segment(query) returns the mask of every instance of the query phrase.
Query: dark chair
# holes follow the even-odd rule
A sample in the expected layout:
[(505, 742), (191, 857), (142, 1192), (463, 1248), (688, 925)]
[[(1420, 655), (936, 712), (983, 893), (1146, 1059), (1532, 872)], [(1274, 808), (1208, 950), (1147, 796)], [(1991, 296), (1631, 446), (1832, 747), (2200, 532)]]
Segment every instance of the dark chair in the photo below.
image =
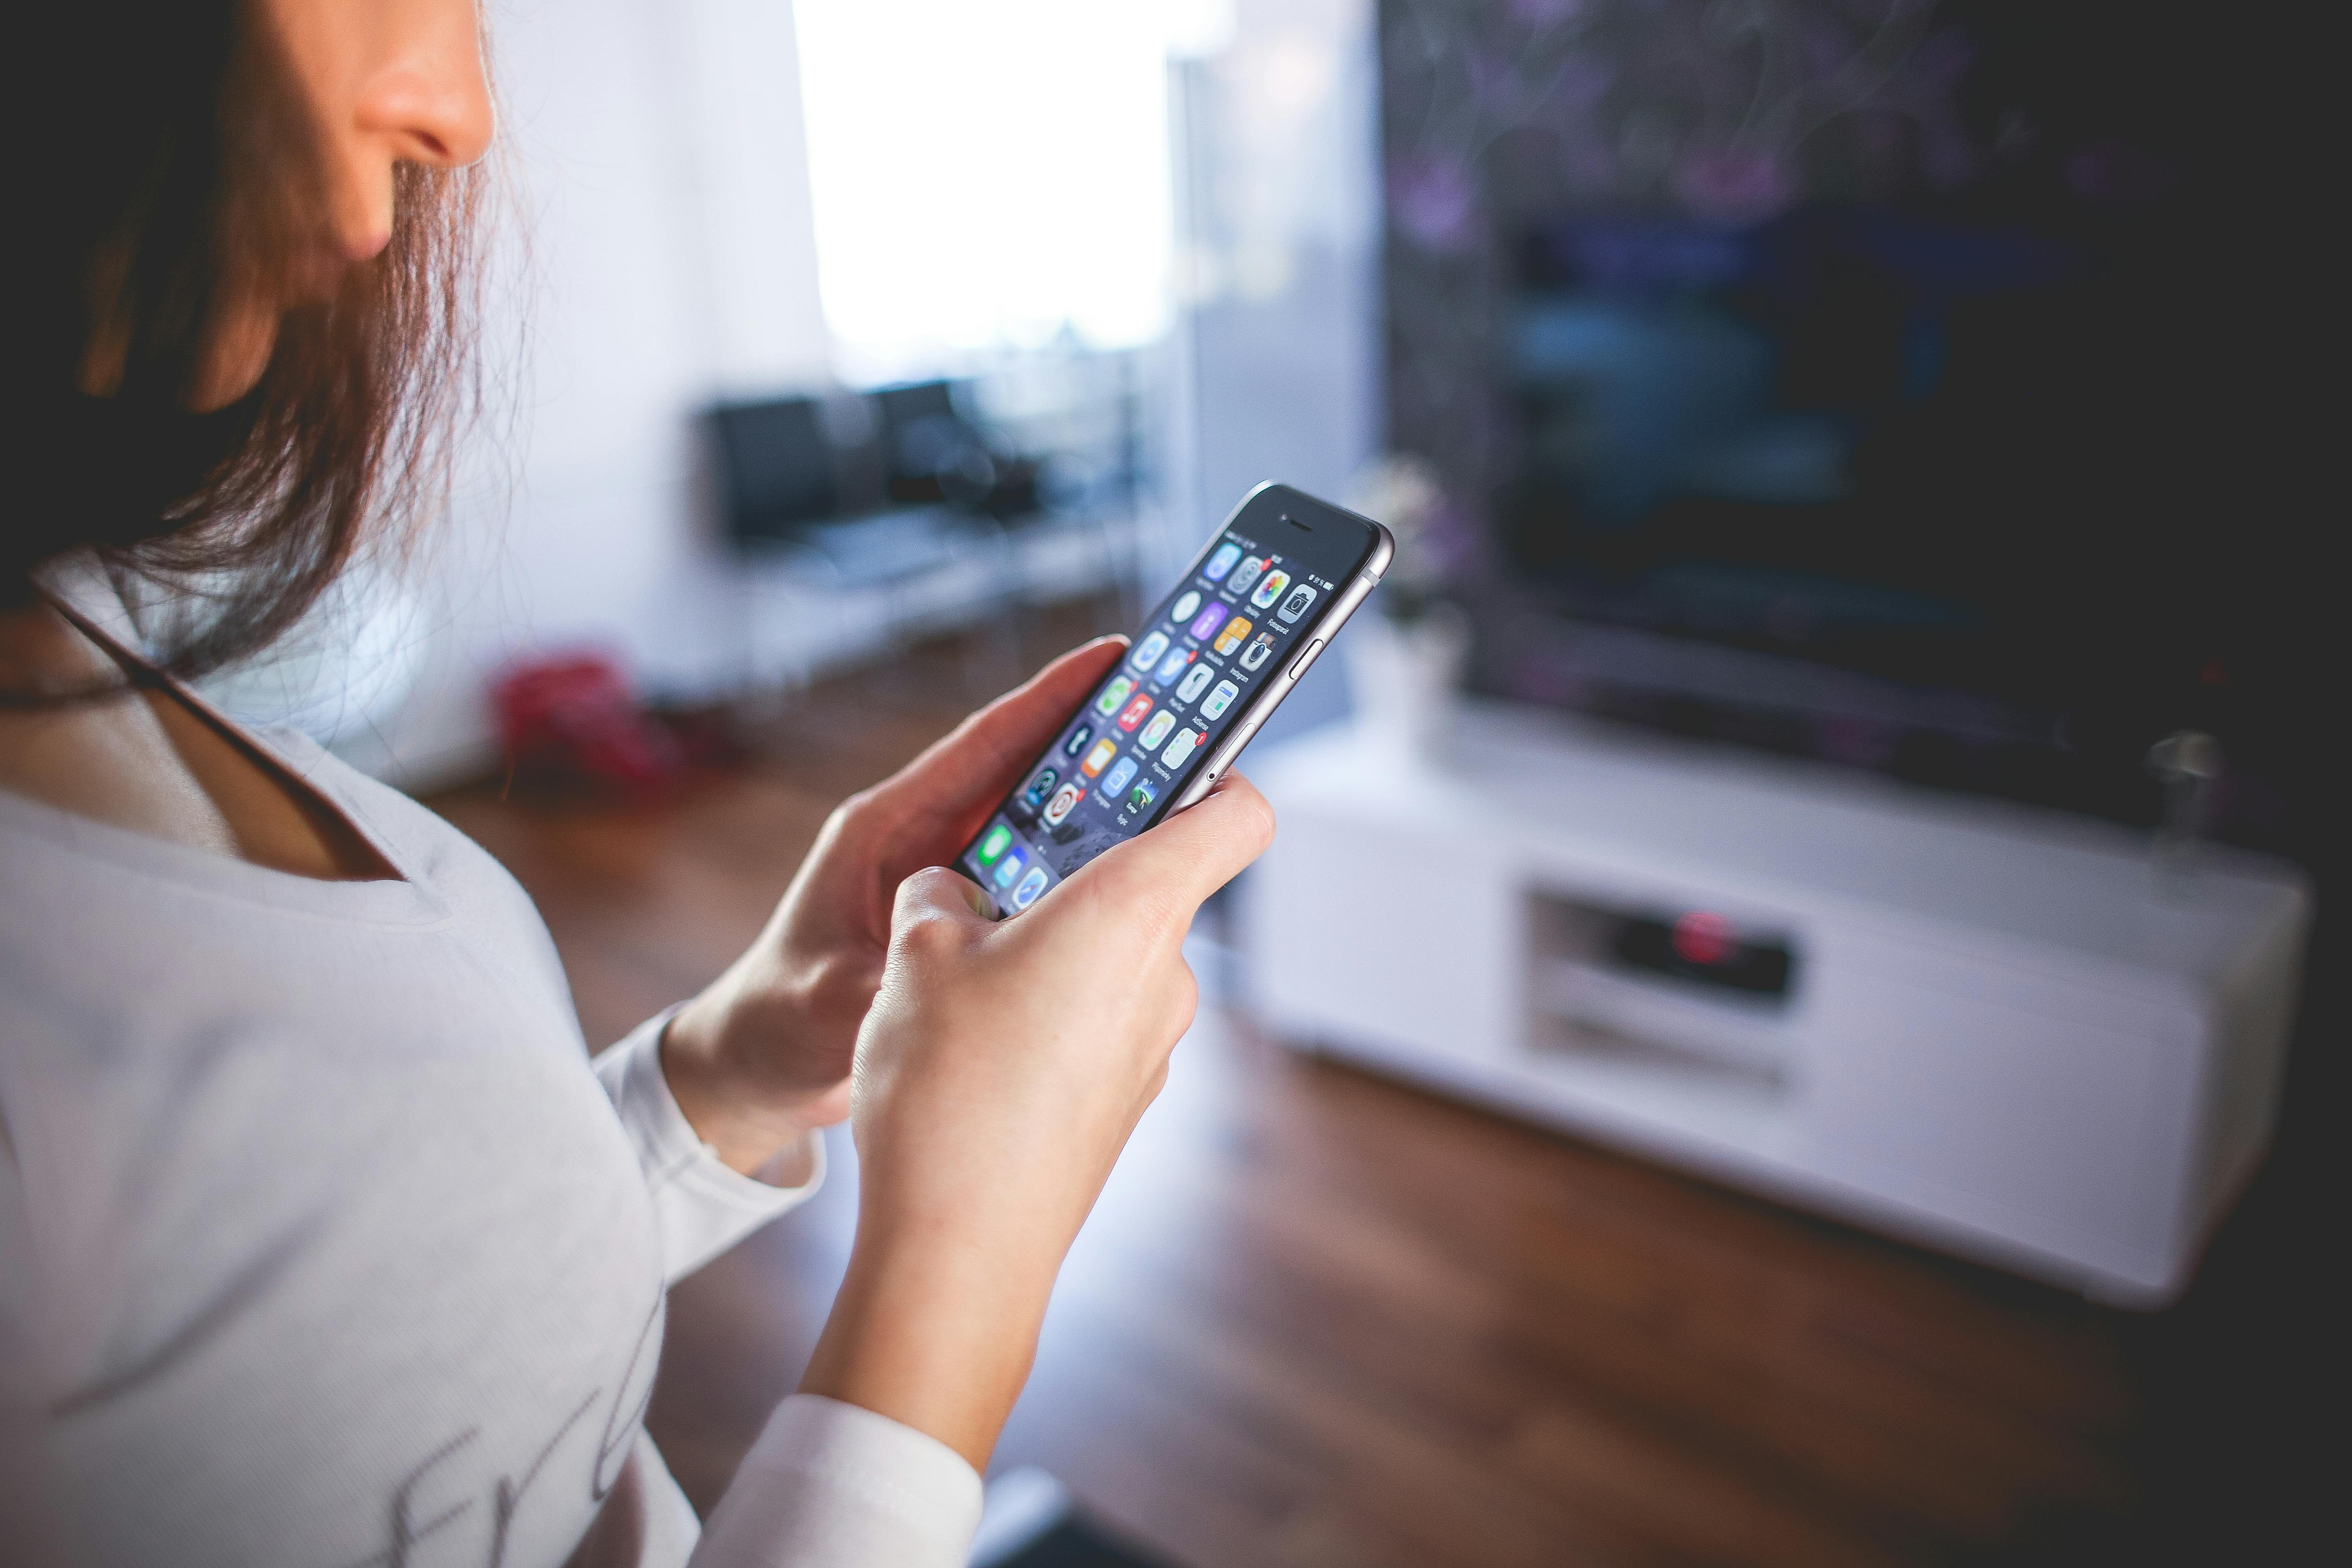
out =
[[(842, 450), (828, 433), (824, 404), (816, 397), (796, 396), (717, 406), (709, 412), (724, 531), (746, 567), (740, 577), (747, 594), (745, 667), (755, 683), (793, 668), (794, 660), (773, 658), (762, 647), (757, 584), (773, 575), (828, 595), (855, 595), (881, 633), (886, 648), (899, 648), (909, 633), (939, 616), (940, 589), (952, 589), (955, 569), (980, 561), (979, 575), (992, 584), (1004, 575), (1003, 528), (990, 516), (945, 503), (935, 481), (929, 500), (902, 492), (893, 469), (892, 500), (878, 511), (868, 511), (844, 490), (859, 452)], [(899, 445), (891, 438), (916, 425), (945, 438), (939, 410), (953, 408), (944, 383), (908, 398), (877, 398), (885, 459)], [(806, 678), (803, 668), (782, 676), (788, 688)]]
[[(709, 416), (716, 437), (727, 535), (732, 543), (761, 554), (813, 552), (832, 586), (855, 589), (893, 584), (926, 574), (993, 531), (942, 509), (937, 498), (899, 497), (879, 513), (845, 506), (842, 479), (846, 456), (827, 433), (823, 402), (809, 395), (718, 406)], [(886, 452), (908, 421), (937, 420), (939, 409), (950, 407), (945, 383), (907, 389), (919, 395), (913, 402), (887, 394), (878, 400)], [(899, 427), (888, 424), (895, 407), (902, 418)]]
[(888, 497), (895, 504), (952, 504), (971, 507), (984, 500), (995, 479), (993, 458), (981, 432), (956, 410), (951, 383), (930, 381), (885, 388), (873, 395)]
[(810, 527), (836, 519), (842, 498), (837, 454), (824, 428), (822, 405), (813, 397), (791, 397), (718, 407), (709, 415), (719, 455), (728, 537), (738, 545), (800, 542)]

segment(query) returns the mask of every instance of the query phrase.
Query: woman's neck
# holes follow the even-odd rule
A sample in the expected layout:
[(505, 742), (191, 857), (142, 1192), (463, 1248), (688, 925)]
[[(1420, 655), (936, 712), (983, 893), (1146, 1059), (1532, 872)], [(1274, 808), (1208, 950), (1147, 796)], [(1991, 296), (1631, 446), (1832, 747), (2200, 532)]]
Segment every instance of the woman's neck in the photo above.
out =
[(289, 776), (256, 747), (149, 671), (126, 651), (104, 647), (47, 602), (0, 614), (0, 689), (65, 697), (46, 706), (0, 706), (0, 790), (135, 833), (319, 880), (383, 879), (399, 874), (324, 798)]

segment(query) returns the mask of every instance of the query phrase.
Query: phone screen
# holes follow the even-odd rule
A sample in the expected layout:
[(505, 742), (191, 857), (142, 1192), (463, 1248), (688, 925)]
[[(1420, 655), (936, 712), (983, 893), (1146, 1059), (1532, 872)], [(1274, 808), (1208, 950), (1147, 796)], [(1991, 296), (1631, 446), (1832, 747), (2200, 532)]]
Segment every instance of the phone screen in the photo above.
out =
[(1311, 645), (1342, 592), (1370, 559), (1380, 533), (1370, 524), (1280, 485), (1254, 490), (1141, 625), (1122, 661), (1072, 716), (961, 855), (957, 867), (989, 892), (1002, 914), (1023, 910), (1103, 851), (1147, 828), (1171, 808), (1218, 746)]

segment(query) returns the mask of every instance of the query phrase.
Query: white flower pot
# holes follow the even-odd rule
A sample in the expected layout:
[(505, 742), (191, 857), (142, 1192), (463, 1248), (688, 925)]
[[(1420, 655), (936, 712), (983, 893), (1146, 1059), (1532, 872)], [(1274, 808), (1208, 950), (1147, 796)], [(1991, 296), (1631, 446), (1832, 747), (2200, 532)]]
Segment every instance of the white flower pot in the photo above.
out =
[(1344, 639), (1357, 723), (1367, 738), (1405, 763), (1433, 764), (1442, 761), (1451, 735), (1470, 645), (1468, 619), (1454, 605), (1440, 605), (1412, 624), (1399, 624), (1374, 611), (1351, 624)]

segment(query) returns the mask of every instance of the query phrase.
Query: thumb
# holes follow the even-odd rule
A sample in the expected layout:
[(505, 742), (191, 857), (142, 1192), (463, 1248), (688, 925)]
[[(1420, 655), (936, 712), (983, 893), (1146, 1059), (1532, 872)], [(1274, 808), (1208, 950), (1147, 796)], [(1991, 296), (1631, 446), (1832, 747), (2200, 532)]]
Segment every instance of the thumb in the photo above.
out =
[(988, 931), (993, 924), (985, 893), (969, 879), (945, 867), (931, 867), (915, 872), (900, 882), (895, 897), (891, 923), (894, 943), (928, 935), (939, 940), (959, 940)]
[(1122, 884), (1114, 896), (1165, 901), (1188, 920), (1197, 906), (1257, 858), (1272, 842), (1276, 825), (1272, 806), (1245, 777), (1230, 773), (1202, 801), (1102, 855), (1087, 871), (1100, 868), (1103, 879)]
[(981, 815), (1010, 790), (1107, 673), (1117, 667), (1127, 647), (1124, 637), (1103, 637), (1060, 657), (1022, 686), (973, 714), (875, 791), (906, 809), (955, 815)]

